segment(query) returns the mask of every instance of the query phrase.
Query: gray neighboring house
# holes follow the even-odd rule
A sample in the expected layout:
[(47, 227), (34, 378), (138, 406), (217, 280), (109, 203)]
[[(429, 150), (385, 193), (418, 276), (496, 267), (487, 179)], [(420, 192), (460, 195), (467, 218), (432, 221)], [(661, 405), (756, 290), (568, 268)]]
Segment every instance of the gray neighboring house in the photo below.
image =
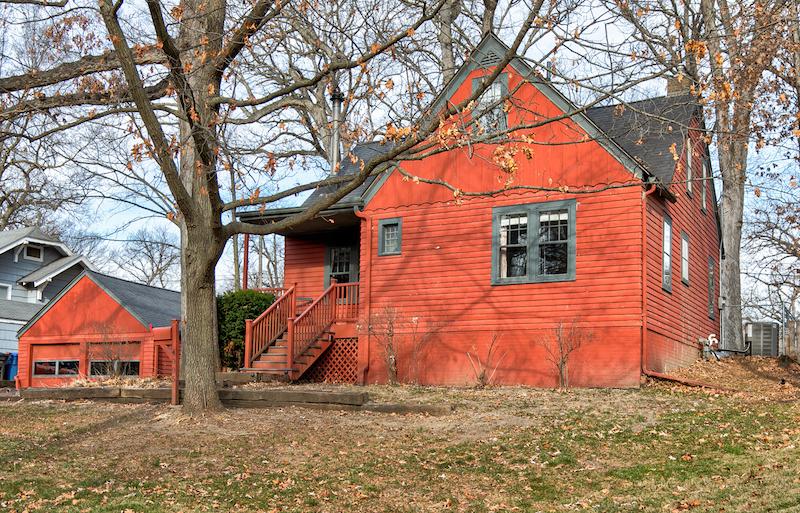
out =
[(74, 254), (61, 242), (45, 234), (37, 226), (0, 232), (0, 353), (16, 352), (18, 347), (17, 332), (24, 325), (51, 299), (85, 269), (91, 270), (92, 266), (84, 256)]

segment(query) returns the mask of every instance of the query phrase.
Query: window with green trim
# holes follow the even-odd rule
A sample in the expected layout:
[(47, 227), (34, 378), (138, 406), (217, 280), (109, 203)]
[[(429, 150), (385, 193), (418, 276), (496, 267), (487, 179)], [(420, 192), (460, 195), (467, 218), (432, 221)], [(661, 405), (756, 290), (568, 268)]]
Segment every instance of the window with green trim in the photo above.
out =
[[(474, 113), (479, 116), (476, 120), (483, 131), (489, 133), (506, 131), (508, 127), (507, 113), (504, 108), (504, 103), (508, 93), (508, 73), (500, 73), (493, 83), (489, 85), (479, 97), (477, 101)], [(476, 91), (480, 87), (484, 77), (473, 79), (472, 86), (472, 92)]]
[(566, 281), (575, 279), (575, 267), (576, 241), (575, 220), (576, 204), (575, 200), (567, 200), (493, 208), (493, 239), (492, 284), (506, 284)]
[(663, 234), (662, 257), (662, 288), (667, 291), (671, 291), (672, 289), (672, 235), (672, 220), (666, 215), (663, 220)]
[(690, 136), (686, 143), (686, 172), (687, 188), (687, 192), (691, 195), (693, 191), (693, 146), (692, 141)]
[(715, 316), (715, 291), (716, 293), (715, 284), (715, 262), (713, 257), (709, 256), (708, 259), (708, 317), (714, 320)]
[(689, 236), (686, 232), (682, 232), (681, 237), (681, 279), (684, 284), (689, 285), (690, 269), (690, 251)]
[(708, 174), (708, 169), (706, 164), (704, 160), (702, 167), (702, 173), (701, 196), (702, 194), (701, 203), (701, 208), (704, 213), (707, 209)]
[(379, 256), (397, 255), (401, 254), (402, 232), (402, 219), (398, 218), (387, 219), (379, 220)]

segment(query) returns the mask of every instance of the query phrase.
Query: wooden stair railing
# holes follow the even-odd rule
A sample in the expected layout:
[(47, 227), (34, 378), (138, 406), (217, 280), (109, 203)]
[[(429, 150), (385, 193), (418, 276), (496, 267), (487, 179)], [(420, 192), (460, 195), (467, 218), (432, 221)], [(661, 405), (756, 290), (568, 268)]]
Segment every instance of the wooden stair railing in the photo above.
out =
[(296, 318), (288, 320), (287, 335), (287, 367), (290, 371), (290, 379), (298, 379), (302, 374), (314, 362), (304, 362), (303, 367), (295, 370), (296, 358), (304, 355), (325, 333), (336, 320), (356, 320), (358, 312), (358, 301), (359, 283), (345, 283), (339, 284), (333, 279), (331, 285), (302, 313)]
[(335, 320), (339, 321), (344, 320), (357, 320), (358, 316), (359, 300), (359, 283), (335, 283)]
[(245, 367), (251, 367), (254, 360), (284, 333), (288, 327), (288, 319), (294, 318), (296, 305), (295, 292), (295, 285), (284, 291), (276, 301), (255, 320), (246, 320), (244, 348), (245, 349), (244, 362)]
[[(335, 303), (336, 281), (332, 280), (331, 285), (299, 315), (288, 319), (287, 336), (287, 369), (294, 373), (294, 365), (296, 357), (300, 356), (308, 350), (312, 345), (334, 323), (336, 314)], [(294, 380), (298, 376), (291, 376)]]

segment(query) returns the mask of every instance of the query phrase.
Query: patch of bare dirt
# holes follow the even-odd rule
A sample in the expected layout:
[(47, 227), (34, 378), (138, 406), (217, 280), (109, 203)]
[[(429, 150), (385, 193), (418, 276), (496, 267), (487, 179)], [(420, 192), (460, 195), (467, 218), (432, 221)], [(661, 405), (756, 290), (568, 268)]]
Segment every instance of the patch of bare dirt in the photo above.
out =
[(752, 356), (736, 356), (715, 360), (699, 361), (689, 367), (670, 372), (670, 375), (684, 379), (698, 381), (729, 390), (733, 390), (740, 395), (753, 399), (778, 400), (800, 400), (800, 363), (787, 358), (776, 358)]

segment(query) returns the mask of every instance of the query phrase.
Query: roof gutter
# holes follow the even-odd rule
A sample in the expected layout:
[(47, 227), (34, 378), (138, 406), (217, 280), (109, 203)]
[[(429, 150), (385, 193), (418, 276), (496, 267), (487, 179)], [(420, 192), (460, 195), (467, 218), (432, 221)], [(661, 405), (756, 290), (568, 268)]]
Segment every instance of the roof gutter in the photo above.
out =
[[(270, 209), (262, 211), (257, 210), (251, 211), (237, 212), (237, 217), (242, 220), (248, 220), (279, 221), (294, 215), (304, 212), (308, 208), (304, 206)], [(335, 204), (328, 208), (319, 212), (316, 217), (323, 217), (337, 214), (348, 213), (352, 213), (354, 208), (363, 207), (363, 200), (359, 197), (357, 202), (339, 203)]]

